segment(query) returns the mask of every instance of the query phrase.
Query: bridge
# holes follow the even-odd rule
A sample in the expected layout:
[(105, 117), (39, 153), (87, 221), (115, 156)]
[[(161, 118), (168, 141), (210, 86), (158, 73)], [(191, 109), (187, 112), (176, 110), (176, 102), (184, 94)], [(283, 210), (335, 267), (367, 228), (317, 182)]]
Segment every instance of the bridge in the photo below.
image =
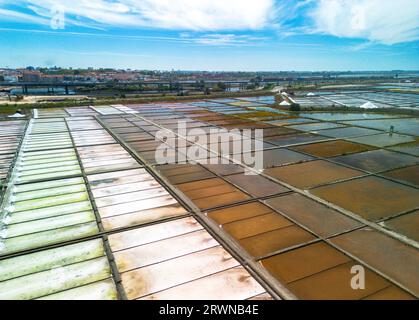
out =
[(18, 82), (14, 83), (6, 82), (0, 82), (0, 87), (22, 87), (22, 94), (28, 94), (30, 88), (47, 88), (48, 92), (54, 93), (54, 88), (64, 88), (65, 94), (69, 94), (70, 88), (82, 87), (87, 88), (93, 88), (97, 86), (104, 86), (109, 88), (116, 87), (120, 88), (126, 86), (140, 86), (155, 87), (159, 90), (168, 85), (171, 90), (177, 90), (181, 91), (185, 87), (195, 87), (197, 88), (212, 87), (220, 83), (224, 84), (227, 88), (236, 87), (243, 89), (253, 81), (249, 80), (202, 80), (192, 81), (194, 80), (176, 81), (164, 80), (162, 81), (144, 81), (122, 82), (47, 82), (43, 81), (35, 82)]

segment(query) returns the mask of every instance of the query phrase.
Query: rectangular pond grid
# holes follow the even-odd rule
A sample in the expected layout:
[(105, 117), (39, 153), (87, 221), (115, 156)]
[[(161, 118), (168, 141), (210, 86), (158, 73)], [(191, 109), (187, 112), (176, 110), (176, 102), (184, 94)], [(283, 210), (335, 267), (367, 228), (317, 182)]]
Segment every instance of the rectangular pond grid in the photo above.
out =
[[(387, 128), (358, 122), (344, 117), (327, 119), (307, 113), (302, 117), (291, 116), (285, 127), (266, 122), (266, 115), (243, 119), (253, 105), (271, 101), (243, 98), (200, 102), (151, 105), (120, 105), (38, 110), (29, 125), (13, 167), (2, 205), (0, 251), (0, 298), (7, 299), (247, 299), (285, 298), (322, 299), (412, 299), (419, 295), (414, 279), (418, 277), (417, 211), (419, 207), (415, 176), (417, 161), (413, 154), (416, 131), (397, 129), (390, 144), (374, 137), (388, 137)], [(245, 176), (242, 164), (233, 162), (229, 165), (156, 165), (154, 155), (156, 148), (163, 142), (155, 140), (155, 133), (163, 127), (175, 133), (179, 119), (185, 120), (189, 128), (265, 128), (265, 170), (258, 176)], [(350, 288), (351, 269), (355, 264), (366, 268), (367, 290), (356, 291)], [(219, 149), (209, 146), (207, 151), (229, 158), (219, 153)], [(335, 120), (344, 120), (346, 128), (336, 124)], [(390, 261), (409, 261), (401, 266)], [(382, 160), (374, 164), (370, 157)], [(301, 123), (319, 122), (311, 126)], [(366, 157), (364, 163), (357, 157)]]

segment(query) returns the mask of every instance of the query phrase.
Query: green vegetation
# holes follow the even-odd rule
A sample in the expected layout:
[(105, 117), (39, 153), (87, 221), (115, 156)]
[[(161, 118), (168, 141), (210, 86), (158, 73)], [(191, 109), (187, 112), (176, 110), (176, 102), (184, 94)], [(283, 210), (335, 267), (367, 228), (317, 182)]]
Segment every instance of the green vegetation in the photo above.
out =
[(93, 92), (98, 91), (105, 93), (110, 93), (115, 92), (113, 93), (126, 92), (140, 92), (148, 89), (145, 86), (141, 85), (119, 85), (119, 87), (117, 83), (108, 83), (106, 84), (98, 84), (93, 87), (77, 87), (77, 92), (82, 94), (85, 93)]
[(273, 88), (277, 85), (274, 83), (270, 83), (266, 84), (263, 88), (263, 90), (270, 90), (275, 89)]
[(301, 109), (301, 108), (300, 104), (294, 103), (292, 103), (290, 107), (290, 111), (300, 111)]
[(312, 106), (308, 107), (301, 107), (301, 105), (299, 110), (289, 110), (297, 112), (304, 111), (326, 112), (330, 112), (361, 113), (359, 112), (368, 113), (373, 113), (402, 115), (415, 116), (419, 116), (419, 110), (408, 109), (398, 108), (382, 108), (366, 109), (362, 109), (358, 107), (351, 107), (339, 106), (331, 107), (333, 106), (327, 107), (322, 106), (316, 107)]
[(212, 91), (215, 92), (222, 92), (226, 90), (227, 89), (227, 85), (226, 84), (222, 82), (219, 82), (213, 87)]
[(0, 115), (6, 114), (7, 115), (16, 113), (16, 111), (21, 107), (19, 107), (15, 105), (2, 105), (4, 106), (0, 106)]
[(188, 101), (200, 99), (209, 99), (233, 97), (254, 96), (261, 96), (272, 95), (271, 91), (257, 90), (259, 91), (243, 92), (229, 92), (211, 93), (210, 95), (204, 94), (184, 96), (170, 95), (141, 95), (133, 97), (124, 98), (118, 97), (112, 97), (110, 96), (96, 99), (84, 100), (69, 100), (57, 102), (27, 103), (29, 104), (12, 104), (0, 105), (0, 113), (4, 110), (28, 109), (39, 108), (53, 108), (79, 106), (113, 104), (134, 104), (141, 103), (164, 102), (169, 102)]

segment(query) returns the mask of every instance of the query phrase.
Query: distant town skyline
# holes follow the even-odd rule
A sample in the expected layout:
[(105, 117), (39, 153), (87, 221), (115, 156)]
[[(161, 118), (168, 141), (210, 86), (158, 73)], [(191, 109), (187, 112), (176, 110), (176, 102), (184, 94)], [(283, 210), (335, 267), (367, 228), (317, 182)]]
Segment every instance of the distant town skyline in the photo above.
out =
[(141, 1), (121, 0), (112, 1), (100, 0), (85, 1), (51, 0), (2, 0), (0, 4), (0, 67), (16, 68), (29, 66), (42, 67), (104, 68), (150, 70), (232, 71), (362, 71), (419, 70), (419, 2), (415, 0), (401, 0), (396, 3), (390, 0), (302, 0), (298, 1), (272, 0), (232, 0), (226, 1), (210, 0), (145, 0)]
[(419, 72), (419, 69), (403, 69), (381, 70), (300, 70), (302, 71), (294, 70), (257, 70), (253, 71), (243, 70), (232, 70), (228, 71), (220, 70), (211, 71), (213, 70), (172, 69), (146, 69), (103, 67), (63, 67), (55, 65), (56, 66), (39, 66), (33, 65), (12, 67), (0, 65), (0, 70), (35, 70), (33, 71), (42, 70), (47, 70), (51, 71), (58, 70), (88, 71), (95, 72), (103, 70), (111, 70), (123, 72), (143, 72), (168, 73), (172, 72), (179, 73), (251, 73), (249, 74), (262, 73), (271, 74), (280, 73), (317, 74), (325, 73), (336, 74), (342, 74), (381, 73), (392, 73), (396, 72), (411, 73), (415, 73)]

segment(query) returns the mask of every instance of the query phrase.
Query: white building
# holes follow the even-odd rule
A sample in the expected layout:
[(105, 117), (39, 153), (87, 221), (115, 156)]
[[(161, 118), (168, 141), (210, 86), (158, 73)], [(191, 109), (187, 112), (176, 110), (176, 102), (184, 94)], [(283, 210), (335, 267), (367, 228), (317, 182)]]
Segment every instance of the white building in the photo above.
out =
[(4, 81), (6, 82), (15, 83), (13, 82), (18, 82), (18, 77), (14, 75), (4, 75)]

